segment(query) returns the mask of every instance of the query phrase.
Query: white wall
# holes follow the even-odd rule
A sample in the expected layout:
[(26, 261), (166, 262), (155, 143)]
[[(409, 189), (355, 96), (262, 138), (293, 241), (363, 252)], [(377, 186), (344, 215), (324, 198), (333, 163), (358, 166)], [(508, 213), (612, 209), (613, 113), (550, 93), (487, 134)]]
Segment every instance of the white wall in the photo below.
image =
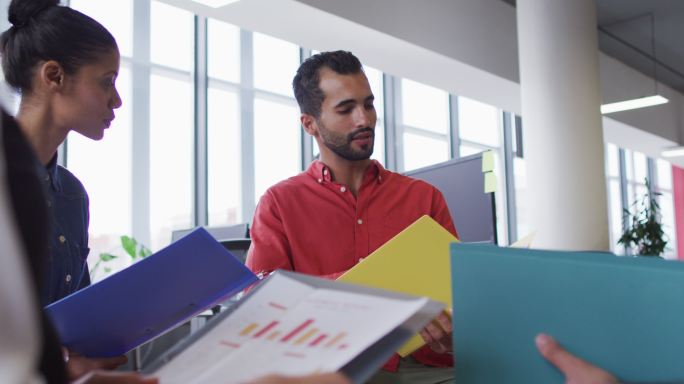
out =
[[(499, 0), (432, 0), (422, 1), (400, 0), (347, 0), (343, 1), (329, 0), (296, 0), (377, 30), (486, 71), (501, 78), (518, 82), (518, 55), (515, 8)], [(659, 91), (672, 101), (666, 105), (613, 114), (608, 117), (622, 123), (612, 126), (628, 125), (671, 141), (684, 144), (684, 95), (665, 86), (659, 86)], [(608, 102), (622, 100), (647, 95), (653, 88), (653, 79), (602, 53), (600, 57), (603, 101)], [(461, 92), (457, 93), (491, 103), (499, 89), (495, 87), (477, 95)], [(508, 105), (519, 105), (519, 100), (508, 101)], [(494, 104), (502, 108), (520, 112), (500, 104)], [(443, 84), (431, 84), (452, 91)], [(450, 76), (448, 72), (441, 76)]]
[(517, 39), (515, 11), (510, 5), (500, 0), (368, 0), (296, 0), (298, 1), (342, 17), (452, 58), (515, 82), (519, 82), (517, 55)]

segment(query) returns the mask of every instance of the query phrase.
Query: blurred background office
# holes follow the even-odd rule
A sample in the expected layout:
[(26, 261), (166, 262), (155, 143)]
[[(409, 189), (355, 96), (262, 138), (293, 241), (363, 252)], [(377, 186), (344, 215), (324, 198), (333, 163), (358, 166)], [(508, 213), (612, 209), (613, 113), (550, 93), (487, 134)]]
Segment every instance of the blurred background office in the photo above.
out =
[[(631, 251), (616, 243), (623, 229), (623, 210), (646, 192), (645, 178), (651, 180), (652, 192), (658, 192), (668, 244), (667, 258), (684, 257), (684, 180), (684, 157), (665, 157), (662, 152), (684, 144), (684, 48), (676, 39), (684, 34), (684, 4), (671, 0), (582, 0), (592, 11), (579, 10), (577, 15), (593, 29), (599, 81), (595, 86), (602, 104), (659, 93), (669, 100), (667, 104), (597, 116), (599, 127), (591, 140), (597, 150), (578, 148), (563, 160), (549, 157), (544, 177), (526, 160), (545, 143), (526, 138), (526, 124), (521, 89), (522, 55), (545, 55), (528, 43), (523, 51), (518, 38), (529, 40), (530, 31), (518, 28), (518, 19), (533, 27), (558, 16), (548, 9), (535, 8), (535, 0), (380, 0), (245, 0), (220, 2), (184, 0), (71, 0), (62, 2), (95, 18), (115, 34), (121, 53), (121, 70), (117, 84), (124, 102), (105, 140), (95, 143), (73, 134), (61, 150), (60, 161), (82, 180), (91, 199), (90, 265), (95, 266), (100, 254), (119, 247), (120, 235), (131, 235), (154, 251), (170, 243), (172, 231), (202, 225), (221, 226), (250, 222), (258, 199), (267, 187), (306, 168), (318, 151), (314, 142), (299, 128), (299, 112), (289, 84), (300, 62), (316, 51), (346, 49), (360, 57), (375, 95), (378, 119), (374, 157), (389, 169), (402, 172), (487, 150), (495, 152), (497, 228), (499, 244), (506, 245), (546, 224), (537, 221), (541, 208), (528, 202), (545, 192), (559, 208), (558, 221), (569, 199), (543, 187), (561, 182), (574, 193), (576, 188), (601, 201), (597, 210), (590, 206), (567, 226), (549, 230), (605, 233), (606, 243), (579, 240), (578, 248), (609, 248), (620, 255)], [(592, 170), (569, 168), (586, 154), (603, 160), (592, 162)], [(555, 36), (548, 25), (548, 44), (572, 44), (573, 35)], [(564, 247), (562, 236), (544, 236), (543, 245)], [(560, 82), (569, 75), (559, 68), (555, 74)], [(556, 129), (566, 130), (561, 112)], [(591, 173), (594, 178), (577, 178), (579, 171)], [(1, 0), (0, 7), (4, 15), (9, 1)], [(8, 27), (5, 15), (0, 17), (3, 29)], [(577, 212), (583, 200), (570, 207)], [(548, 143), (551, 154), (559, 150)], [(535, 172), (530, 185), (530, 168)]]

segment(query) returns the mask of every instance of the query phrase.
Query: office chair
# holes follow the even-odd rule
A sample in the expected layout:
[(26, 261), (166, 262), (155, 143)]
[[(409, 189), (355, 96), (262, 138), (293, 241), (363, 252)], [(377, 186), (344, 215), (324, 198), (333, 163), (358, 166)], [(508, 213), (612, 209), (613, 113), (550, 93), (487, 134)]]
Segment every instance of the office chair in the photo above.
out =
[(218, 240), (227, 250), (237, 258), (244, 263), (246, 259), (248, 250), (251, 243), (251, 239), (247, 238), (233, 238), (229, 239)]

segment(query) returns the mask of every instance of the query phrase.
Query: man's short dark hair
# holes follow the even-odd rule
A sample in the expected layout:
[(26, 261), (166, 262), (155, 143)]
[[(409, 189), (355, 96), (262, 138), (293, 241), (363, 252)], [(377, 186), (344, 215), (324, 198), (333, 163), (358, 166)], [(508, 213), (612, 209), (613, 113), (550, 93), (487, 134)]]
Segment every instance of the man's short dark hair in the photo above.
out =
[(293, 80), (293, 88), (296, 99), (300, 107), (300, 111), (316, 118), (320, 116), (322, 103), (324, 99), (324, 95), (319, 86), (320, 78), (319, 74), (322, 67), (328, 68), (336, 73), (344, 75), (351, 74), (356, 74), (363, 71), (360, 61), (351, 52), (339, 50), (331, 52), (323, 52), (312, 56), (304, 61), (300, 66)]

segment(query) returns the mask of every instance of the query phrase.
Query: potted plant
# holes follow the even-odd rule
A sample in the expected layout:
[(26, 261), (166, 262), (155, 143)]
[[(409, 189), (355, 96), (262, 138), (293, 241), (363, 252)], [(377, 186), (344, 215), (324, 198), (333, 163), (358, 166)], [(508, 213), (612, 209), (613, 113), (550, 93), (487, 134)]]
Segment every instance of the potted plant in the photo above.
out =
[[(660, 207), (657, 201), (657, 196), (662, 194), (656, 192), (651, 193), (647, 192), (639, 199), (632, 204), (635, 213), (630, 212), (628, 209), (624, 209), (624, 219), (627, 223), (624, 231), (618, 242), (626, 247), (631, 247), (636, 250), (636, 255), (643, 256), (648, 256), (661, 257), (666, 248), (668, 242), (664, 233), (661, 218)], [(648, 179), (645, 179), (646, 187), (650, 191), (650, 184)]]

